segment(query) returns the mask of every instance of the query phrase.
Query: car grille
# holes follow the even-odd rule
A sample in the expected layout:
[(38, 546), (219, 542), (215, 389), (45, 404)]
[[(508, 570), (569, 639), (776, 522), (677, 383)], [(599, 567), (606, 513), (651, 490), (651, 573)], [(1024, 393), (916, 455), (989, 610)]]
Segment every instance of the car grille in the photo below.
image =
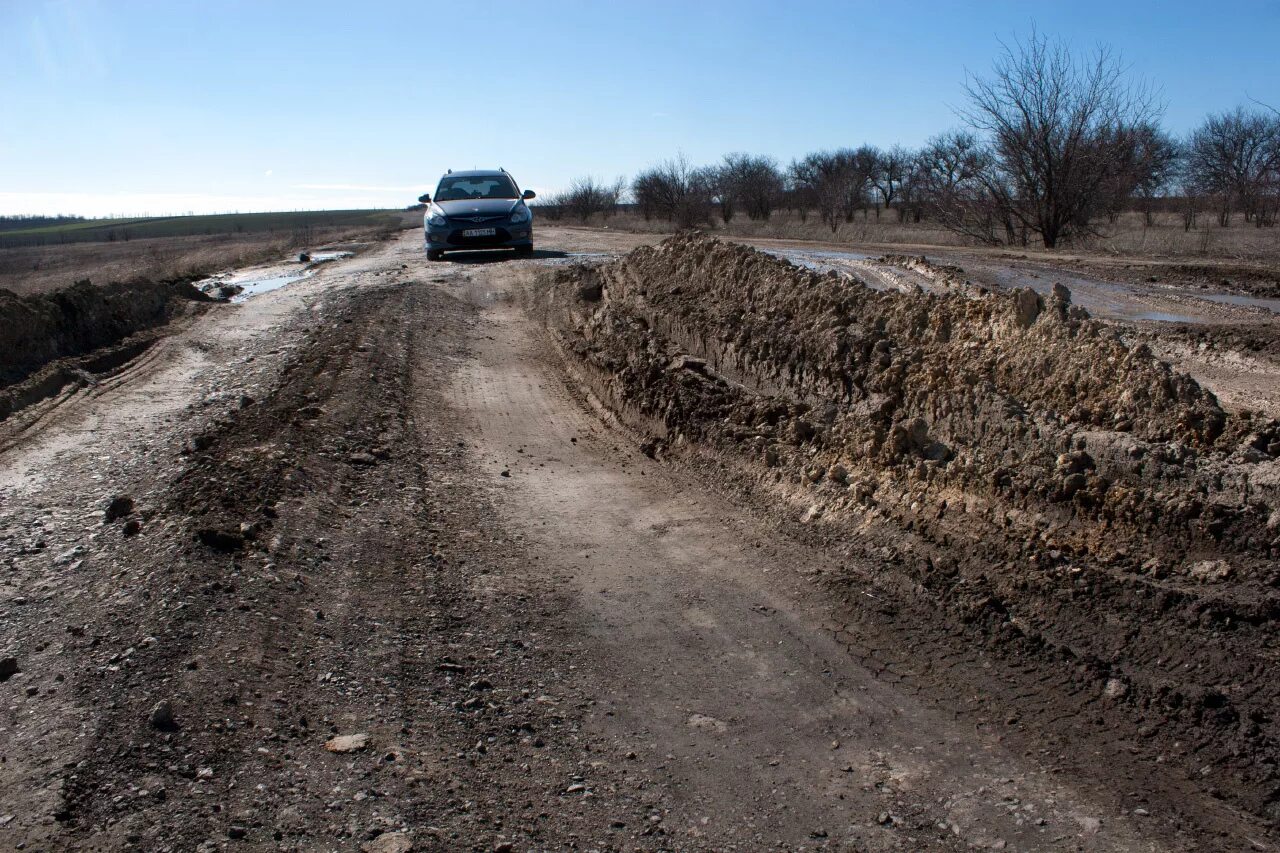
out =
[(505, 220), (507, 218), (502, 215), (493, 215), (489, 216), (479, 215), (471, 215), (469, 216), (454, 216), (448, 217), (448, 221), (452, 224), (460, 226), (476, 225), (477, 226), (484, 225)]

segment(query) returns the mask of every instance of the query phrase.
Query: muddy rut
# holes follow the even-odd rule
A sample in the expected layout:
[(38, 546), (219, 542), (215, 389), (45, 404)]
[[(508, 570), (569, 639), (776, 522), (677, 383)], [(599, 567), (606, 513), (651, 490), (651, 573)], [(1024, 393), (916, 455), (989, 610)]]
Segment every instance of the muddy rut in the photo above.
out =
[(1216, 781), (1218, 772), (1187, 774), (1186, 745), (1144, 730), (1122, 703), (1103, 701), (1092, 678), (1045, 665), (1018, 640), (971, 629), (884, 582), (885, 542), (842, 548), (787, 513), (771, 513), (729, 456), (678, 450), (601, 393), (600, 380), (529, 305), (544, 277), (614, 244), (566, 230), (536, 259), (492, 261), (479, 255), (427, 265), (413, 233), (283, 288), (194, 318), (112, 380), (48, 399), (0, 424), (1, 673), (0, 846), (25, 849), (262, 850), (1270, 850), (1276, 834), (1249, 789)]

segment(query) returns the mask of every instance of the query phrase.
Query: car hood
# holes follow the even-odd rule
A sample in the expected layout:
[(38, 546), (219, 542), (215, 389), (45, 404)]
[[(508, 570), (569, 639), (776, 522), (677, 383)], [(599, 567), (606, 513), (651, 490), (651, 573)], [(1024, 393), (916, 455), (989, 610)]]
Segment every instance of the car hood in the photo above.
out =
[(436, 203), (436, 206), (443, 210), (448, 217), (466, 217), (470, 215), (481, 216), (506, 216), (520, 203), (520, 199), (473, 199), (471, 200), (453, 200)]

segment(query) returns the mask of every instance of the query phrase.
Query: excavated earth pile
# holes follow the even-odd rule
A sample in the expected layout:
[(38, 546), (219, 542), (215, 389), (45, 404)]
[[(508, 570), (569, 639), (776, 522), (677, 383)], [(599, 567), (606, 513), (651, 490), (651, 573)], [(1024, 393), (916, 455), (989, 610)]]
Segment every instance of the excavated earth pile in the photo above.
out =
[(1280, 785), (1276, 769), (1280, 682), (1269, 674), (1278, 649), (1275, 627), (1280, 605), (1280, 424), (1251, 414), (1227, 414), (1212, 394), (1079, 308), (1061, 286), (1046, 300), (1030, 290), (994, 292), (941, 272), (942, 292), (881, 292), (841, 274), (812, 272), (757, 251), (690, 232), (603, 266), (563, 268), (543, 274), (531, 297), (575, 376), (605, 408), (645, 436), (647, 454), (691, 462), (808, 537), (816, 537), (850, 560), (830, 581), (836, 591), (869, 578), (890, 606), (924, 619), (936, 613), (954, 634), (986, 642), (1000, 655), (1026, 663), (1028, 681), (1057, 684), (1074, 698), (1055, 707), (1058, 729), (1104, 727), (1133, 754), (1149, 760), (1153, 778), (1174, 776), (1271, 822), (1280, 817)]
[(0, 288), (0, 420), (26, 405), (54, 393), (69, 382), (116, 367), (140, 353), (155, 341), (156, 331), (192, 303), (211, 301), (187, 280), (159, 281), (139, 279), (96, 286), (86, 279), (52, 293), (22, 296)]

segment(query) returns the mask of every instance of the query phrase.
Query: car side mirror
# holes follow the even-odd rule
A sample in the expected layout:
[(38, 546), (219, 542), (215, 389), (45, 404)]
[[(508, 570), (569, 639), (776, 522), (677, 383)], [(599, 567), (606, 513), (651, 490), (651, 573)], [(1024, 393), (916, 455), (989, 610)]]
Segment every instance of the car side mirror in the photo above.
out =
[(427, 204), (431, 202), (431, 198), (429, 194), (423, 194), (418, 197), (419, 203)]
[(536, 193), (531, 190), (525, 190), (522, 195), (522, 198), (526, 200), (534, 199), (536, 197)]

